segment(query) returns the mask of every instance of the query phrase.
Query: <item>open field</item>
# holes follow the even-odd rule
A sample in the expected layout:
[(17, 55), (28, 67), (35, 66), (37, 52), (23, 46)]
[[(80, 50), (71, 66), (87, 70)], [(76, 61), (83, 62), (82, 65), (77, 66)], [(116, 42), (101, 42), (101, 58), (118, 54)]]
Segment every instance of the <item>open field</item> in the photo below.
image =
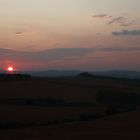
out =
[[(94, 138), (98, 140), (105, 139), (113, 140), (124, 139), (140, 138), (138, 130), (140, 129), (139, 124), (140, 111), (138, 103), (134, 105), (134, 102), (126, 102), (124, 99), (124, 97), (133, 97), (133, 99), (139, 97), (140, 89), (140, 82), (133, 80), (127, 80), (106, 78), (84, 77), (71, 77), (67, 78), (32, 78), (24, 80), (0, 81), (0, 85), (1, 89), (0, 94), (0, 139), (4, 140), (45, 140), (47, 139), (51, 140), (60, 139), (64, 140), (89, 139)], [(104, 104), (104, 102), (99, 102), (97, 99), (97, 95), (101, 92), (99, 91), (104, 91), (104, 94), (111, 99), (113, 97), (117, 97), (117, 103), (113, 104)], [(124, 103), (123, 105), (121, 100), (124, 100)], [(111, 91), (108, 95), (107, 91)], [(119, 95), (119, 98), (115, 95), (115, 94)]]
[(0, 94), (0, 98), (44, 98), (51, 97), (60, 98), (68, 100), (78, 101), (88, 101), (92, 102), (96, 101), (96, 94), (97, 94), (99, 90), (103, 90), (105, 89), (115, 91), (115, 90), (123, 92), (133, 92), (140, 93), (140, 82), (128, 80), (111, 79), (107, 79), (82, 77), (71, 77), (69, 78), (41, 78), (35, 78), (26, 80), (4, 81), (0, 81), (0, 88), (1, 86)]
[(140, 138), (139, 130), (140, 128), (140, 120), (139, 122), (140, 115), (140, 111), (135, 111), (137, 112), (132, 112), (121, 114), (116, 115), (108, 117), (95, 121), (91, 122), (73, 123), (59, 125), (46, 127), (42, 127), (21, 129), (13, 130), (1, 130), (0, 135), (1, 135), (1, 139), (6, 140), (47, 140), (45, 139), (54, 140), (60, 139), (63, 140), (72, 140), (82, 139), (80, 140), (90, 139), (103, 140), (101, 139), (116, 140), (134, 140), (132, 139), (139, 140)]
[(83, 114), (91, 114), (103, 112), (105, 111), (105, 108), (101, 107), (41, 107), (26, 107), (8, 106), (1, 106), (0, 109), (1, 114), (0, 116), (0, 120), (3, 122), (10, 122), (8, 121), (16, 122), (20, 122), (24, 123), (35, 122), (40, 123), (47, 122), (49, 120), (53, 120), (70, 119), (78, 119), (79, 116)]

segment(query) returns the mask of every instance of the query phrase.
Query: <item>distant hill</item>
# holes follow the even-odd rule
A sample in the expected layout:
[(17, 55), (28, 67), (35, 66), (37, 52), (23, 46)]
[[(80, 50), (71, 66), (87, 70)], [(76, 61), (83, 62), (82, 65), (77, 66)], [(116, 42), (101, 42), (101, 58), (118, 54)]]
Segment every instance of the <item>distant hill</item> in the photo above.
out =
[(82, 72), (80, 71), (76, 70), (78, 71), (74, 70), (69, 71), (63, 70), (62, 71), (56, 70), (49, 70), (47, 71), (33, 71), (25, 72), (23, 73), (27, 73), (31, 75), (31, 76), (44, 77), (65, 77), (76, 76), (80, 74)]
[(140, 72), (138, 71), (121, 71), (117, 70), (119, 71), (115, 70), (114, 71), (110, 71), (98, 72), (93, 72), (92, 74), (99, 76), (104, 76), (117, 78), (121, 78), (136, 79), (140, 79)]
[(118, 70), (110, 71), (94, 72), (88, 72), (77, 70), (47, 70), (45, 71), (32, 71), (20, 72), (22, 73), (26, 73), (32, 75), (30, 76), (45, 77), (63, 77), (78, 76), (102, 76), (116, 78), (121, 78), (136, 79), (140, 79), (140, 72), (136, 71), (118, 71), (120, 70), (116, 71)]
[(90, 73), (86, 72), (82, 72), (84, 73), (81, 73), (77, 76), (82, 77), (90, 77), (88, 78), (93, 77), (94, 77), (94, 75)]

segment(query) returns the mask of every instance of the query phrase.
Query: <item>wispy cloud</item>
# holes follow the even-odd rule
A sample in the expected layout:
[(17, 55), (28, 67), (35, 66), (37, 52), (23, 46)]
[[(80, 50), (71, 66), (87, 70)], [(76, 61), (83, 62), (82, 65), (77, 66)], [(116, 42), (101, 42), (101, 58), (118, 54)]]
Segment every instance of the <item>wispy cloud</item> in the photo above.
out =
[(125, 17), (119, 16), (120, 17), (116, 17), (112, 19), (112, 20), (108, 22), (108, 24), (119, 23), (123, 23), (121, 22), (125, 20)]
[[(51, 68), (62, 68), (63, 66), (66, 68), (76, 68), (78, 65), (78, 68), (84, 64), (87, 66), (87, 63), (90, 63), (90, 65), (93, 65), (93, 61), (95, 64), (94, 66), (98, 64), (98, 60), (97, 59), (94, 61), (91, 58), (99, 57), (99, 60), (101, 57), (101, 61), (99, 62), (103, 62), (108, 56), (108, 54), (117, 55), (120, 53), (127, 53), (131, 54), (140, 52), (140, 47), (121, 47), (115, 46), (117, 47), (106, 47), (86, 48), (62, 48), (52, 49), (40, 52), (25, 52), (15, 51), (7, 49), (0, 49), (0, 64), (4, 66), (4, 67), (10, 64), (14, 65), (20, 69), (26, 69), (26, 68), (30, 69)], [(114, 62), (111, 63), (114, 64)]]
[(135, 23), (134, 19), (133, 21), (130, 21), (125, 23), (121, 23), (120, 25), (126, 27), (126, 26), (130, 26), (134, 24)]
[(5, 59), (5, 58), (13, 60), (13, 59), (20, 60), (34, 60), (38, 61), (36, 60), (46, 61), (62, 59), (69, 57), (78, 57), (85, 56), (89, 54), (95, 50), (92, 48), (57, 48), (55, 49), (50, 49), (45, 51), (35, 52), (25, 52), (15, 51), (8, 49), (0, 49), (0, 59)]
[(123, 29), (122, 31), (114, 32), (112, 32), (112, 35), (117, 36), (136, 36), (140, 35), (140, 29), (130, 30)]
[(50, 49), (45, 51), (35, 52), (28, 52), (16, 51), (8, 49), (1, 49), (0, 47), (0, 59), (3, 60), (6, 58), (6, 59), (15, 60), (26, 60), (31, 61), (29, 60), (42, 61), (49, 61), (62, 59), (73, 58), (80, 58), (84, 56), (86, 56), (92, 54), (96, 52), (107, 52), (130, 51), (140, 51), (140, 47), (119, 47), (115, 46), (117, 47), (101, 47), (83, 48), (60, 48)]
[(134, 24), (135, 22), (135, 21), (126, 17), (122, 16), (116, 16), (105, 14), (98, 14), (91, 16), (94, 18), (98, 18), (103, 19), (104, 18), (108, 20), (107, 24), (110, 25), (114, 24), (118, 24), (119, 26), (123, 26), (127, 27), (125, 26), (130, 26)]
[(103, 18), (109, 16), (106, 14), (96, 14), (98, 15), (94, 15), (91, 17), (96, 18)]
[(124, 52), (128, 51), (126, 52), (140, 51), (140, 47), (105, 47), (103, 48), (99, 48), (98, 51), (111, 52), (121, 52), (126, 51)]
[(20, 31), (19, 31), (15, 33), (17, 34), (15, 35), (20, 35), (24, 33)]
[(129, 20), (128, 18), (121, 16), (117, 17), (116, 17), (112, 19), (112, 20), (108, 22), (109, 25), (113, 24), (117, 24), (121, 26), (129, 26), (133, 24), (134, 22), (134, 20)]

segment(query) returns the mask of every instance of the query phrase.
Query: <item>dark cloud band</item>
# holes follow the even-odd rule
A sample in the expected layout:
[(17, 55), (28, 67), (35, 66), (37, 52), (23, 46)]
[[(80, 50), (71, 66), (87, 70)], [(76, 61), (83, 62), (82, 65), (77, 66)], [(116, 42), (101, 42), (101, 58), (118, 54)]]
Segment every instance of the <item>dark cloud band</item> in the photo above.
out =
[(124, 30), (116, 32), (112, 32), (112, 35), (117, 36), (136, 36), (140, 35), (140, 29), (132, 30), (125, 30), (124, 28)]

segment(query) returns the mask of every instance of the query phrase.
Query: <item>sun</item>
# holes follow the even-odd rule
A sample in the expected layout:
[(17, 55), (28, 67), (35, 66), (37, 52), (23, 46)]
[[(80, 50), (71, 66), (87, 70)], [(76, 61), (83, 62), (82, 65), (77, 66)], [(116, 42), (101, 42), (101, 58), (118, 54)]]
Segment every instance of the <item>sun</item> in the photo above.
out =
[(14, 70), (15, 69), (11, 66), (10, 65), (7, 69), (8, 72), (13, 72)]

